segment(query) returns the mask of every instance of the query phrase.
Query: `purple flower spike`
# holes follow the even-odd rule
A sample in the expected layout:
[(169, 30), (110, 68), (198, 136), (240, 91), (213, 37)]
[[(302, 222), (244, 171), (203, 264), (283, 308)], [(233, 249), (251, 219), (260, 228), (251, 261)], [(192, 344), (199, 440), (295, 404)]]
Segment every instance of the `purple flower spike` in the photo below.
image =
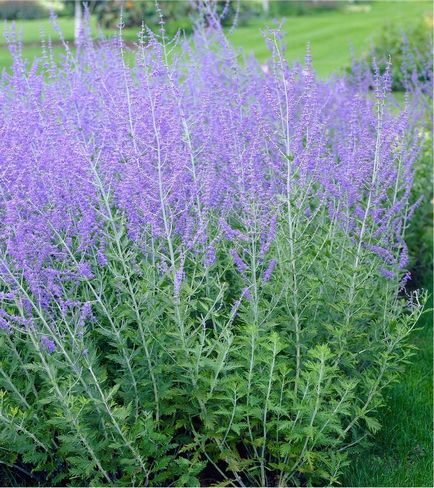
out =
[(264, 273), (263, 277), (263, 281), (266, 283), (269, 281), (277, 263), (276, 259), (271, 259), (267, 268)]
[(41, 344), (45, 350), (51, 353), (55, 352), (56, 348), (55, 343), (50, 339), (47, 336), (43, 335), (40, 340)]

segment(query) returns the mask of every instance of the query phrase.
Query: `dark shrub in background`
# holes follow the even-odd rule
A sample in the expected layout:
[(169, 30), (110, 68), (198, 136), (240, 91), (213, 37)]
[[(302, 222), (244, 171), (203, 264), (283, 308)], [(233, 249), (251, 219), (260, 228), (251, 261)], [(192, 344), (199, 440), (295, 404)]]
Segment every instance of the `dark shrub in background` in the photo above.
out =
[(273, 1), (269, 2), (270, 8), (270, 16), (298, 16), (314, 14), (319, 12), (332, 10), (344, 7), (348, 3), (346, 2), (331, 0), (319, 0), (315, 1), (309, 0), (297, 0), (293, 1)]
[[(164, 17), (168, 33), (174, 33), (179, 29), (191, 34), (194, 20), (192, 14), (194, 3), (187, 1), (170, 1), (164, 0), (158, 3), (158, 8), (153, 0), (130, 1), (126, 0), (103, 0), (95, 2), (93, 10), (97, 17), (99, 24), (105, 28), (113, 28), (117, 27), (122, 10), (123, 26), (128, 27), (140, 27), (143, 22), (151, 28), (158, 26), (160, 18), (160, 12)], [(223, 26), (231, 26), (234, 22), (240, 25), (246, 25), (250, 20), (261, 16), (263, 12), (261, 4), (252, 2), (222, 1), (216, 2), (216, 8)]]
[[(226, 26), (231, 25), (235, 22), (239, 25), (245, 25), (254, 18), (259, 18), (307, 15), (323, 11), (327, 11), (343, 7), (347, 3), (334, 0), (279, 1), (260, 2), (229, 0), (216, 0), (216, 9), (221, 18), (222, 25)], [(113, 27), (117, 25), (121, 9), (123, 13), (123, 21), (126, 27), (140, 26), (143, 21), (151, 26), (158, 23), (159, 15), (154, 0), (100, 0), (95, 2), (95, 12), (102, 27)], [(191, 15), (194, 2), (184, 1), (173, 1), (163, 0), (158, 3), (167, 22), (176, 24), (191, 31)]]
[(373, 39), (373, 42), (369, 52), (362, 57), (361, 64), (365, 63), (367, 68), (372, 70), (374, 61), (376, 62), (381, 72), (384, 72), (390, 58), (392, 61), (392, 89), (395, 91), (404, 91), (410, 88), (409, 84), (413, 84), (423, 82), (428, 85), (432, 85), (432, 48), (433, 44), (432, 27), (432, 19), (428, 18), (416, 25), (409, 27), (405, 31), (392, 24), (385, 27), (380, 35)]
[(0, 19), (5, 20), (20, 20), (24, 19), (28, 20), (46, 17), (48, 14), (47, 10), (41, 5), (38, 2), (29, 0), (0, 0)]
[[(106, 28), (115, 27), (119, 22), (119, 18), (122, 10), (123, 21), (124, 27), (140, 26), (143, 20), (148, 25), (158, 24), (159, 19), (159, 15), (154, 1), (147, 0), (137, 1), (108, 0), (96, 2), (95, 13), (100, 24)], [(178, 20), (187, 17), (191, 10), (190, 2), (177, 2), (163, 1), (159, 3), (160, 8), (167, 22)]]

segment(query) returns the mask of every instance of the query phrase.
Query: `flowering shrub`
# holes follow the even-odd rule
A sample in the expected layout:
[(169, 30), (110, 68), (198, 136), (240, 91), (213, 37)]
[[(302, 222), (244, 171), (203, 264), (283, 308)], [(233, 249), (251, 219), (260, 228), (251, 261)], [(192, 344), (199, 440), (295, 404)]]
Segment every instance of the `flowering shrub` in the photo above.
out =
[[(432, 77), (433, 63), (431, 54), (433, 42), (432, 27), (432, 17), (425, 19), (417, 25), (404, 31), (390, 25), (386, 26), (379, 37), (374, 40), (369, 52), (355, 64), (362, 65), (364, 70), (371, 71), (373, 62), (378, 63), (380, 71), (384, 72), (391, 58), (394, 61), (391, 71), (392, 83), (392, 89), (398, 91), (408, 91), (417, 87), (431, 94), (433, 81)], [(360, 65), (355, 68), (360, 69)]]
[(2, 75), (0, 94), (1, 173), (0, 292), (0, 416), (1, 462), (24, 470), (40, 484), (193, 485), (224, 482), (240, 486), (336, 483), (350, 448), (381, 428), (375, 414), (382, 403), (382, 390), (393, 381), (412, 352), (407, 340), (422, 309), (423, 296), (404, 292), (408, 278), (405, 232), (415, 206), (408, 203), (420, 140), (408, 105), (399, 113), (389, 108), (390, 71), (375, 75), (375, 96), (345, 79), (317, 80), (308, 54), (304, 66), (288, 67), (279, 31), (266, 34), (272, 60), (262, 69), (254, 59), (241, 60), (208, 14), (206, 28), (198, 29), (180, 56), (172, 52), (176, 42), (143, 30), (135, 50), (128, 54), (121, 38), (94, 44), (85, 32), (75, 55), (66, 48), (63, 60), (55, 65), (49, 50), (29, 69), (11, 35), (12, 71)]
[(412, 111), (417, 113), (416, 119), (425, 120), (428, 131), (432, 132), (433, 109), (432, 104), (433, 82), (433, 60), (431, 54), (433, 47), (433, 38), (431, 26), (433, 17), (425, 19), (418, 25), (405, 31), (396, 29), (389, 26), (375, 42), (371, 47), (370, 53), (358, 60), (353, 59), (351, 67), (348, 71), (348, 77), (351, 82), (360, 85), (364, 85), (366, 90), (374, 88), (376, 71), (382, 73), (386, 71), (390, 72), (392, 91), (405, 91), (412, 99)]

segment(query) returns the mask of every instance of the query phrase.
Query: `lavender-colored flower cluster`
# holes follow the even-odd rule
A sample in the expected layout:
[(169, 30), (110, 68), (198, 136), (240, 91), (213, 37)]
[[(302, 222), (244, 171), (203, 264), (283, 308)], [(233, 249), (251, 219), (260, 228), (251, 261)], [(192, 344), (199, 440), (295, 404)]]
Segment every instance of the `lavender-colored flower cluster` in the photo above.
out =
[[(418, 152), (418, 140), (410, 137), (407, 109), (396, 115), (387, 110), (388, 73), (375, 79), (375, 97), (369, 97), (341, 79), (323, 83), (316, 79), (308, 57), (304, 66), (289, 67), (284, 60), (279, 33), (269, 32), (268, 40), (273, 56), (267, 75), (251, 58), (243, 65), (238, 64), (236, 52), (226, 45), (216, 53), (209, 48), (209, 33), (197, 32), (192, 46), (184, 45), (186, 56), (167, 61), (169, 47), (148, 32), (141, 36), (132, 67), (126, 62), (127, 50), (121, 39), (101, 42), (97, 47), (87, 38), (83, 38), (76, 57), (68, 51), (59, 66), (53, 63), (48, 53), (28, 71), (13, 43), (14, 63), (11, 74), (4, 71), (0, 95), (2, 148), (2, 278), (15, 289), (9, 274), (11, 266), (23, 276), (40, 303), (62, 294), (62, 281), (92, 279), (92, 271), (86, 256), (97, 252), (101, 263), (105, 261), (103, 224), (108, 210), (101, 207), (101, 192), (127, 217), (129, 237), (142, 244), (146, 255), (156, 252), (149, 242), (176, 240), (178, 248), (169, 245), (165, 257), (178, 282), (182, 277), (170, 254), (194, 251), (212, 253), (213, 244), (221, 238), (243, 245), (253, 238), (261, 238), (265, 255), (274, 237), (275, 218), (281, 213), (286, 199), (308, 219), (324, 210), (354, 237), (355, 245), (367, 246), (384, 259), (386, 267), (398, 265), (404, 247), (402, 236), (413, 174), (413, 164)], [(81, 261), (73, 266), (65, 249), (67, 245), (81, 254)], [(209, 235), (209, 222), (218, 214), (218, 236)], [(246, 267), (241, 256), (232, 250), (233, 260), (240, 272)], [(380, 247), (364, 241), (367, 228)], [(227, 222), (235, 216), (238, 221), (232, 228)], [(66, 245), (59, 245), (61, 235)]]

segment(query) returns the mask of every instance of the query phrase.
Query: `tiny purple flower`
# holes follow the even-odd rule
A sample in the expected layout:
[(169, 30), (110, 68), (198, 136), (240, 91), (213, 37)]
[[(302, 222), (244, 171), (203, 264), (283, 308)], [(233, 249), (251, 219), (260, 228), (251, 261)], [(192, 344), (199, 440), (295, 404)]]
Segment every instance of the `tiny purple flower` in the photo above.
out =
[(95, 276), (93, 276), (91, 268), (89, 264), (84, 262), (82, 262), (78, 264), (77, 269), (78, 274), (83, 278), (87, 279), (91, 279)]
[(266, 284), (269, 281), (277, 263), (276, 259), (271, 259), (266, 270), (265, 271), (263, 276), (263, 280)]
[(246, 271), (248, 269), (246, 264), (245, 263), (240, 257), (235, 249), (232, 249), (231, 248), (230, 253), (235, 264), (239, 272), (242, 273)]
[(46, 349), (49, 353), (53, 353), (56, 349), (55, 343), (50, 339), (46, 336), (45, 335), (41, 337), (40, 341), (44, 349)]

